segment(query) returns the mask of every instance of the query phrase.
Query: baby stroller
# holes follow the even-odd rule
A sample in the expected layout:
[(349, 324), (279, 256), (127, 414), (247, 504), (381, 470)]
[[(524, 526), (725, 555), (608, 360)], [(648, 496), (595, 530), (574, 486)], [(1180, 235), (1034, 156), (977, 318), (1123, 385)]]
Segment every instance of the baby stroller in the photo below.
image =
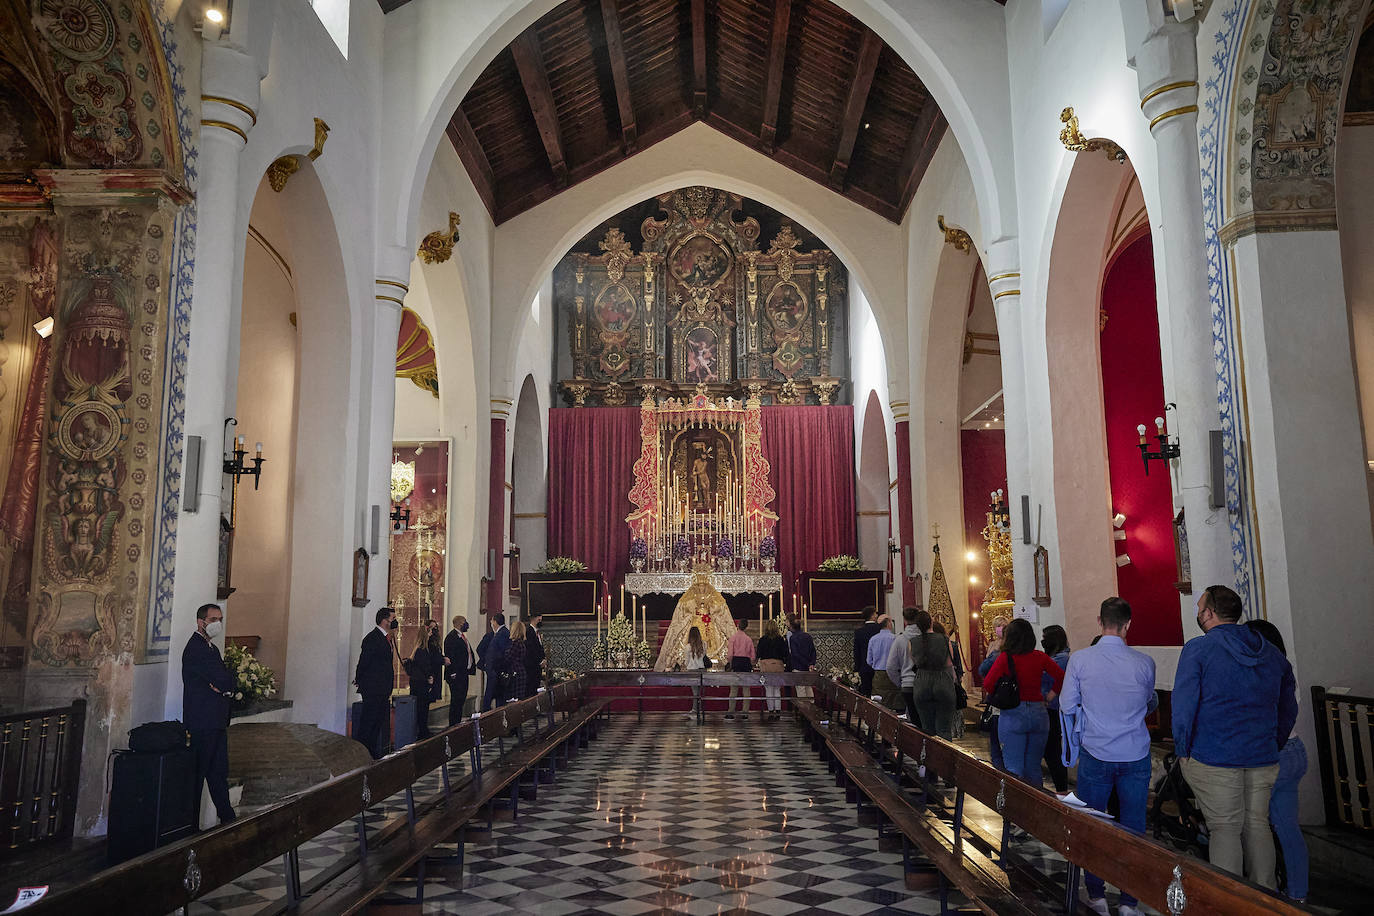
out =
[(1164, 758), (1165, 775), (1154, 785), (1154, 799), (1151, 811), (1154, 838), (1205, 859), (1209, 840), (1204, 816), (1189, 785), (1183, 775), (1181, 763), (1172, 752)]

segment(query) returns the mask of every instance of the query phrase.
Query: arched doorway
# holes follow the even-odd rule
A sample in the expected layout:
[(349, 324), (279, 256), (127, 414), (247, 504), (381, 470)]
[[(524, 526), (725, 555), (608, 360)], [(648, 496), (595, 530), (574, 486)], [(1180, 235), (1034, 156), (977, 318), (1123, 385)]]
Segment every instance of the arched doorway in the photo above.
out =
[(877, 391), (870, 391), (864, 410), (859, 445), (857, 518), (858, 555), (865, 568), (886, 570), (889, 605), (893, 600), (893, 576), (896, 571), (889, 568), (888, 544), (894, 530), (891, 515), (891, 475), (889, 467), (889, 436), (882, 404)]
[(512, 564), (507, 601), (507, 608), (518, 608), (520, 583), (518, 573), (520, 569), (531, 569), (546, 559), (548, 482), (547, 475), (547, 455), (544, 442), (544, 413), (538, 388), (532, 375), (526, 375), (517, 399), (512, 440), (512, 479), (510, 542), (519, 547), (519, 566)]

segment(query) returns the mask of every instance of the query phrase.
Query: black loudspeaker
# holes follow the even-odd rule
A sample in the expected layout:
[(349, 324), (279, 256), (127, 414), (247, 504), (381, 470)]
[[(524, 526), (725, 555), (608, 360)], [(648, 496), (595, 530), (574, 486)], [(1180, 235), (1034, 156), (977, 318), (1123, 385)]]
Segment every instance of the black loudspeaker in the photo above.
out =
[(1209, 507), (1213, 509), (1226, 508), (1225, 462), (1225, 455), (1222, 430), (1209, 430), (1210, 482)]
[(115, 752), (109, 807), (107, 859), (112, 865), (191, 835), (198, 831), (199, 785), (195, 775), (195, 754), (189, 747), (163, 753)]
[(416, 697), (408, 695), (402, 695), (394, 698), (394, 723), (395, 745), (397, 749), (415, 743), (418, 735), (418, 727), (416, 707)]

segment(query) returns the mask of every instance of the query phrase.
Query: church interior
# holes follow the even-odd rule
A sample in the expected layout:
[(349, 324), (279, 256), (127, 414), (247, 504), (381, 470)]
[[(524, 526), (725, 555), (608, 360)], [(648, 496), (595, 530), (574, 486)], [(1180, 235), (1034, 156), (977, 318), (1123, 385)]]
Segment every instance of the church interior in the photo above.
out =
[[(1093, 911), (1105, 876), (1114, 912), (1246, 912), (1360, 912), (1374, 873), (1374, 687), (1364, 653), (1374, 629), (1374, 2), (1357, 0), (0, 0), (0, 901), (60, 913), (121, 898), (111, 912), (857, 913)], [(1277, 821), (1279, 884), (1221, 867), (1213, 849), (1085, 815), (1002, 761), (986, 668), (1024, 628), (1075, 655), (1106, 635), (1105, 598), (1130, 604), (1123, 643), (1152, 666), (1150, 797), (1166, 790), (1216, 587), (1238, 596), (1242, 624), (1273, 625), (1296, 690), (1294, 813), (1312, 860), (1310, 897)], [(878, 689), (864, 649), (870, 608), (905, 642), (904, 624), (946, 635), (960, 704), (952, 737)], [(185, 650), (206, 641), (230, 676), (221, 746), (237, 820), (217, 824), (192, 717)], [(188, 783), (157, 769), (143, 795), (111, 785), (141, 764), (136, 727), (177, 720)], [(380, 626), (392, 679), (378, 748), (362, 733), (366, 645)], [(538, 645), (515, 689), (488, 643)], [(130, 825), (165, 805), (191, 813), (129, 841)], [(764, 642), (782, 637), (788, 662), (773, 666)], [(427, 644), (444, 665), (416, 678)]]

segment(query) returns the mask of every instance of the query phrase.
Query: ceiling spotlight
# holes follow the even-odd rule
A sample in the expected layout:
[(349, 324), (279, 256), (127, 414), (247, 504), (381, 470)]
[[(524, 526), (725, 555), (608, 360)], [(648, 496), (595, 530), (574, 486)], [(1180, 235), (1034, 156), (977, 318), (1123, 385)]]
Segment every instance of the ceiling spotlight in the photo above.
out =
[(52, 316), (41, 319), (33, 324), (33, 328), (41, 338), (48, 338), (52, 333), (54, 326), (54, 320)]
[(224, 15), (222, 11), (213, 6), (206, 8), (204, 16), (207, 21), (214, 24), (219, 25), (224, 22)]

